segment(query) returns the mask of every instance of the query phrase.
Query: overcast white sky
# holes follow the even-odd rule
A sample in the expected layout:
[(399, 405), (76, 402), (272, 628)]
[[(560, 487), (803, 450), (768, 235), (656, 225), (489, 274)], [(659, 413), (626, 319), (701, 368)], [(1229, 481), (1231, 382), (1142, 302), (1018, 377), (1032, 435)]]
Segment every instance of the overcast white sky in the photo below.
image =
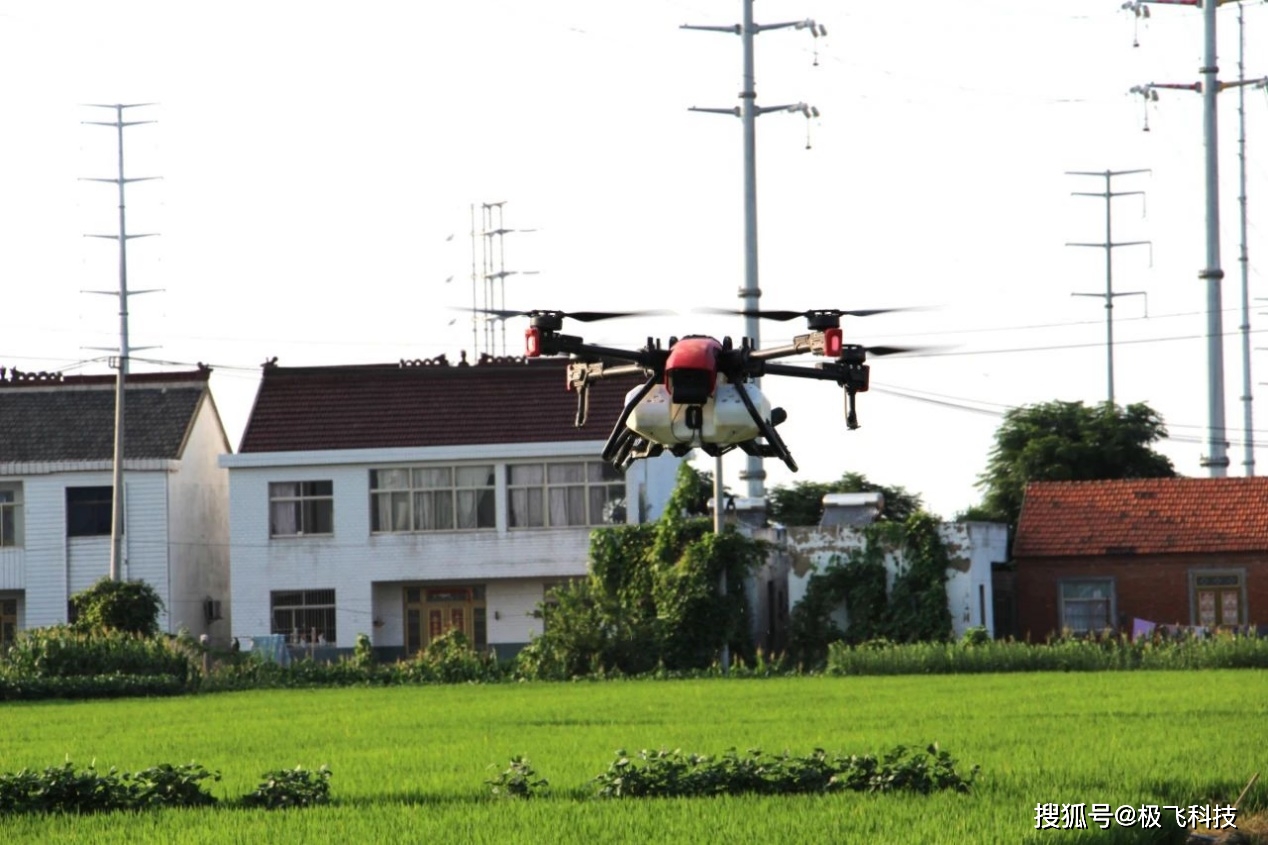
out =
[[(590, 340), (639, 346), (648, 335), (743, 333), (742, 320), (689, 314), (696, 306), (737, 306), (743, 271), (740, 121), (686, 109), (735, 106), (742, 63), (738, 36), (679, 31), (680, 23), (733, 24), (742, 16), (739, 0), (649, 0), (636, 4), (475, 0), (459, 3), (221, 2), (213, 6), (147, 2), (0, 2), (0, 74), (6, 81), (0, 186), (0, 365), (107, 373), (92, 347), (117, 345), (117, 311), (111, 298), (79, 292), (117, 286), (116, 243), (82, 236), (117, 231), (115, 187), (79, 179), (116, 175), (114, 130), (81, 124), (113, 116), (80, 103), (155, 102), (126, 116), (158, 122), (126, 131), (127, 175), (163, 177), (128, 188), (128, 232), (160, 235), (129, 242), (129, 286), (164, 290), (131, 299), (131, 336), (141, 358), (216, 365), (212, 390), (236, 446), (266, 357), (290, 366), (395, 361), (472, 348), (471, 321), (449, 308), (471, 304), (470, 203), (506, 200), (505, 225), (538, 231), (507, 236), (507, 269), (540, 271), (507, 281), (507, 305), (516, 308), (675, 308), (685, 316), (574, 326)], [(758, 105), (811, 102), (823, 117), (769, 114), (757, 125), (761, 300), (765, 308), (940, 306), (937, 310), (846, 321), (847, 336), (865, 343), (932, 343), (945, 354), (873, 361), (873, 392), (860, 398), (861, 430), (847, 432), (837, 388), (768, 378), (763, 390), (790, 413), (783, 433), (807, 480), (830, 480), (850, 469), (918, 493), (946, 517), (979, 499), (975, 484), (1005, 408), (1056, 399), (1098, 402), (1105, 398), (1104, 308), (1070, 293), (1104, 291), (1104, 252), (1064, 247), (1066, 241), (1103, 241), (1104, 202), (1068, 194), (1103, 190), (1103, 181), (1066, 176), (1063, 171), (1150, 168), (1152, 174), (1115, 179), (1114, 190), (1146, 190), (1148, 196), (1115, 199), (1114, 240), (1153, 240), (1153, 246), (1115, 249), (1115, 290), (1148, 290), (1148, 298), (1117, 299), (1116, 398), (1160, 409), (1174, 436), (1163, 448), (1183, 475), (1204, 475), (1206, 387), (1200, 96), (1169, 91), (1148, 111), (1127, 89), (1144, 82), (1196, 82), (1201, 61), (1201, 12), (1159, 5), (1140, 29), (1116, 1), (837, 4), (816, 0), (761, 0), (758, 23), (814, 18), (830, 30), (826, 39), (787, 29), (757, 37)], [(1220, 95), (1227, 409), (1233, 474), (1243, 473), (1235, 90)], [(1248, 91), (1251, 296), (1267, 295), (1261, 271), (1268, 211), (1268, 94)], [(1236, 78), (1236, 6), (1221, 7), (1221, 78)], [(1268, 14), (1260, 2), (1246, 7), (1248, 55), (1264, 57)], [(800, 326), (767, 323), (763, 346), (789, 338)], [(780, 464), (767, 462), (771, 484), (795, 479)], [(743, 460), (726, 461), (732, 487)], [(1255, 439), (1268, 443), (1268, 410)], [(512, 352), (523, 325), (510, 324)]]

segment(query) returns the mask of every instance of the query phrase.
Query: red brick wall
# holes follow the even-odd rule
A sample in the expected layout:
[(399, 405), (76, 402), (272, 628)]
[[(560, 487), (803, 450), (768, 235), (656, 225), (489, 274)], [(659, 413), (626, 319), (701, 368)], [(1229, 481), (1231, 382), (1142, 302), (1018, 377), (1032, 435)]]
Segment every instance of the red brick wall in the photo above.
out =
[(1190, 594), (1190, 571), (1197, 569), (1244, 569), (1247, 624), (1268, 626), (1268, 552), (1212, 555), (1108, 556), (1093, 558), (1044, 558), (1016, 559), (1016, 593), (1017, 633), (1020, 638), (1041, 641), (1059, 628), (1059, 580), (1070, 578), (1113, 578), (1115, 583), (1115, 610), (1120, 624), (1130, 627), (1132, 617), (1164, 624), (1197, 624), (1192, 616)]

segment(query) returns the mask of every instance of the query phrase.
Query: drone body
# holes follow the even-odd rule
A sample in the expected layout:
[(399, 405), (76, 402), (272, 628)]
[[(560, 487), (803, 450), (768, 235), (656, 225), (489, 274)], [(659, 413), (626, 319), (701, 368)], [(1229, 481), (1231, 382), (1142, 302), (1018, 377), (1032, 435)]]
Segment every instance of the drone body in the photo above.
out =
[[(770, 403), (755, 385), (744, 386), (758, 411), (756, 420), (740, 398), (737, 386), (726, 383), (725, 376), (720, 375), (715, 389), (703, 402), (695, 404), (676, 402), (675, 398), (663, 384), (654, 385), (640, 400), (635, 401), (640, 388), (633, 389), (626, 395), (626, 404), (633, 404), (633, 410), (626, 422), (627, 428), (649, 441), (663, 445), (716, 446), (744, 443), (762, 435), (758, 419), (771, 420)], [(699, 420), (694, 419), (693, 407), (699, 407)]]
[[(754, 349), (746, 338), (737, 349), (730, 340), (695, 335), (670, 339), (666, 348), (650, 337), (642, 349), (632, 350), (588, 344), (581, 338), (560, 333), (564, 317), (585, 322), (613, 317), (631, 316), (637, 312), (485, 311), (500, 317), (529, 316), (532, 322), (526, 333), (526, 356), (569, 355), (568, 388), (578, 393), (577, 426), (585, 425), (590, 383), (596, 380), (640, 373), (646, 381), (626, 395), (625, 406), (603, 450), (602, 457), (623, 470), (636, 460), (669, 452), (680, 457), (696, 447), (712, 457), (736, 449), (761, 457), (778, 457), (794, 472), (798, 467), (776, 428), (788, 417), (782, 408), (773, 408), (755, 383), (760, 377), (776, 375), (832, 381), (844, 389), (847, 427), (856, 429), (855, 395), (868, 390), (869, 368), (864, 362), (868, 352), (879, 355), (910, 351), (899, 347), (867, 347), (843, 343), (840, 316), (864, 316), (890, 310), (844, 311), (834, 309), (801, 312), (771, 311), (722, 312), (784, 320), (805, 316), (811, 332), (795, 337), (791, 345), (763, 350)], [(827, 359), (810, 368), (777, 363), (777, 359), (810, 353)]]

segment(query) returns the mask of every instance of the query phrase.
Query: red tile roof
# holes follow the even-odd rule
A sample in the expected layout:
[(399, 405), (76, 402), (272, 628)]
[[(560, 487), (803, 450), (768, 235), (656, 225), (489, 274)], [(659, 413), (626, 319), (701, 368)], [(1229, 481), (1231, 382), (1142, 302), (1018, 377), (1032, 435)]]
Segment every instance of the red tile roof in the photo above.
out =
[(1268, 477), (1211, 479), (1191, 478), (1115, 480), (1069, 482), (1033, 482), (1027, 486), (1013, 549), (1013, 558), (1081, 556), (1112, 554), (1209, 553), (1268, 551)]
[(623, 406), (625, 394), (641, 382), (640, 377), (616, 378), (595, 382), (590, 389), (588, 422), (582, 429), (574, 426), (578, 394), (567, 390), (563, 359), (511, 359), (471, 366), (423, 362), (393, 364), (287, 368), (267, 364), (239, 450), (243, 453), (289, 451), (604, 440), (609, 435)]

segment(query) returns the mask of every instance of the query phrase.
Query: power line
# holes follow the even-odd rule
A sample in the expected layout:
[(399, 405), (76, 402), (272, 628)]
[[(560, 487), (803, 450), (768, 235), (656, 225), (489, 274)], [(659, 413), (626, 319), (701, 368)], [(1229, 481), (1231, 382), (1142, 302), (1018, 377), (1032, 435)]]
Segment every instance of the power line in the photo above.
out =
[[(951, 351), (934, 351), (919, 353), (911, 353), (903, 357), (944, 357), (1052, 351), (1097, 347), (1102, 345), (1100, 342), (1090, 343), (1067, 344), (1031, 347), (1018, 347), (1002, 349)], [(1116, 341), (1120, 345), (1129, 345), (1206, 339), (1207, 335), (1186, 335), (1177, 336)], [(1257, 334), (1268, 330), (1259, 329), (1250, 333)], [(1228, 337), (1230, 333), (1224, 333), (1221, 337)]]
[[(980, 400), (957, 397), (934, 398), (940, 394), (920, 395), (920, 391), (914, 391), (906, 388), (882, 387), (873, 384), (870, 390), (893, 396), (939, 407), (998, 418), (1003, 418), (1008, 410), (1027, 406), (1005, 406)], [(1196, 435), (1174, 434), (1169, 430), (1178, 428), (1205, 430), (1206, 426), (1174, 423), (1164, 423), (1169, 432), (1165, 439), (1167, 441), (1192, 445), (1200, 445), (1206, 442), (1204, 437)], [(995, 405), (1006, 410), (993, 410), (966, 404), (972, 402)], [(1239, 445), (1241, 441), (1233, 441)]]

